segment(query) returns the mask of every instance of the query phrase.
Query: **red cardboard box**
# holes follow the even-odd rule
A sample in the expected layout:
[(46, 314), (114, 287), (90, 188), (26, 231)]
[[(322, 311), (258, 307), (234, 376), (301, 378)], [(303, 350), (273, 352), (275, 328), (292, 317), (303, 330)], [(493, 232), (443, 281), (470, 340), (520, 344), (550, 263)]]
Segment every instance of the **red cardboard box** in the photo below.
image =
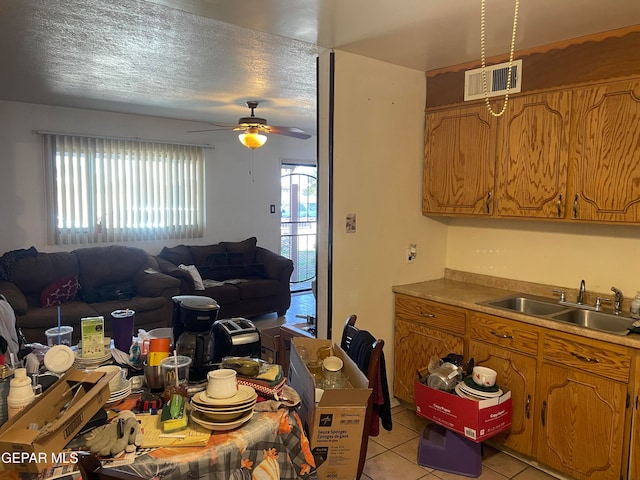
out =
[(458, 433), (475, 442), (481, 442), (511, 427), (512, 407), (511, 391), (507, 391), (502, 396), (479, 401), (462, 398), (454, 394), (434, 389), (416, 381), (415, 385), (416, 411), (418, 415), (428, 419)]

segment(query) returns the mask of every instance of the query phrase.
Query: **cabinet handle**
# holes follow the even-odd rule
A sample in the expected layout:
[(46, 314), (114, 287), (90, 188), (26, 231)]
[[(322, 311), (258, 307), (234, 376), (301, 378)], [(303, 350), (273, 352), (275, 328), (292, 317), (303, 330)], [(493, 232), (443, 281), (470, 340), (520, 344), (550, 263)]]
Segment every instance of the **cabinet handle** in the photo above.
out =
[(546, 425), (546, 414), (547, 402), (543, 400), (541, 412), (541, 416), (542, 426), (545, 427)]
[(531, 395), (527, 395), (526, 405), (525, 406), (526, 418), (529, 419), (530, 417), (530, 411)]
[(426, 313), (422, 311), (419, 312), (421, 316), (429, 318), (436, 318), (436, 315), (431, 313)]
[(491, 212), (490, 210), (491, 202), (491, 192), (488, 192), (486, 198), (486, 209), (488, 214), (492, 213)]
[(578, 217), (578, 207), (579, 195), (580, 194), (576, 193), (574, 198), (573, 207), (573, 218), (577, 219)]
[(495, 331), (491, 331), (491, 334), (499, 338), (508, 339), (513, 339), (513, 336), (508, 334), (499, 333)]
[(589, 363), (598, 363), (601, 361), (597, 358), (593, 357), (587, 357), (579, 354), (575, 352), (570, 352), (570, 354), (579, 360)]
[(562, 216), (562, 205), (563, 195), (564, 194), (560, 193), (558, 198), (557, 205), (557, 212), (558, 218), (561, 218)]

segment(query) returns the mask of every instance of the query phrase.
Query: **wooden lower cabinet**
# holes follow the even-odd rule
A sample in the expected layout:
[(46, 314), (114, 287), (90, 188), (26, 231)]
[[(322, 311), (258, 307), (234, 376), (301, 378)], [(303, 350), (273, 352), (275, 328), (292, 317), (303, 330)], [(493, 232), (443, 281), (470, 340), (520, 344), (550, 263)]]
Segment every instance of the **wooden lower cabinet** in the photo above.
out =
[(620, 480), (621, 476), (625, 423), (627, 385), (595, 375), (544, 362), (537, 376), (538, 393), (536, 411), (538, 418), (536, 449), (536, 459), (541, 463), (568, 474), (577, 479), (597, 479)]
[(395, 326), (394, 359), (395, 363), (394, 376), (394, 397), (415, 404), (414, 383), (417, 377), (417, 370), (429, 364), (432, 355), (441, 358), (450, 353), (462, 354), (464, 346), (463, 337), (396, 317)]
[(476, 364), (491, 368), (498, 372), (499, 385), (510, 390), (512, 395), (512, 427), (508, 432), (491, 439), (527, 456), (533, 456), (533, 434), (534, 420), (533, 416), (536, 372), (537, 363), (536, 358), (482, 342), (471, 340), (469, 344), (469, 358), (473, 358)]
[(640, 480), (640, 351), (613, 343), (587, 338), (450, 305), (396, 294), (394, 395), (399, 399), (415, 405), (414, 384), (418, 369), (428, 364), (432, 356), (441, 358), (449, 353), (464, 353), (467, 358), (474, 358), (476, 364), (488, 366), (498, 372), (498, 383), (511, 391), (513, 402), (511, 431), (492, 438), (492, 442), (500, 444), (557, 471), (579, 480)]
[[(632, 425), (629, 460), (628, 464), (629, 469), (628, 480), (640, 480), (640, 384), (636, 384), (632, 400)], [(636, 356), (636, 365), (640, 364), (640, 356)], [(639, 371), (637, 367), (635, 371)]]

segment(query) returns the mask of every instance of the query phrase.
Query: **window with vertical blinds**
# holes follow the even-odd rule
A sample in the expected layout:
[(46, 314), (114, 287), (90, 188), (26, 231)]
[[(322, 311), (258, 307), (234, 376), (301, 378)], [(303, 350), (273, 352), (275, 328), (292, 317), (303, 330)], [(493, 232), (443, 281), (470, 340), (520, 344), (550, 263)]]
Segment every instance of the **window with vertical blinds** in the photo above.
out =
[(203, 236), (204, 220), (204, 167), (202, 147), (127, 140), (46, 134), (44, 138), (46, 167), (48, 183), (49, 244), (86, 244), (171, 239), (189, 239)]

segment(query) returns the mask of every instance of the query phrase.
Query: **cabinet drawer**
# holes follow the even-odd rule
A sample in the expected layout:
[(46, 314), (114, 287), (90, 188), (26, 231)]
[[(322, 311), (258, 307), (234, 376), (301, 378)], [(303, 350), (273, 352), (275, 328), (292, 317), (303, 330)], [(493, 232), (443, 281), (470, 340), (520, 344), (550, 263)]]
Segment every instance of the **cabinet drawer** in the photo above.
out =
[(617, 381), (628, 382), (630, 374), (631, 358), (630, 352), (625, 348), (599, 342), (588, 343), (554, 334), (546, 334), (544, 342), (544, 359), (592, 373)]
[(397, 293), (395, 303), (396, 316), (457, 334), (464, 335), (466, 328), (466, 311), (460, 308), (406, 295), (398, 294)]
[(483, 341), (494, 344), (526, 354), (536, 355), (537, 351), (539, 334), (535, 328), (522, 323), (509, 321), (510, 320), (479, 313), (473, 313), (471, 317), (470, 326), (470, 338)]

